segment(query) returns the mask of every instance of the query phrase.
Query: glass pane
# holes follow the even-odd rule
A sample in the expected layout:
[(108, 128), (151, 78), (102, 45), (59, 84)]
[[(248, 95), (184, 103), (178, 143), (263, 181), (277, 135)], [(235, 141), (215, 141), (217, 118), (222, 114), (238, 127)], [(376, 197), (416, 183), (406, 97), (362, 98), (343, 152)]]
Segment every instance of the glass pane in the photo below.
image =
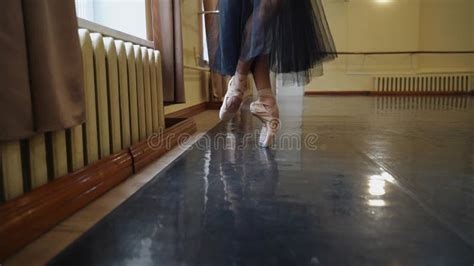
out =
[(78, 17), (80, 17), (117, 30), (145, 39), (147, 38), (146, 29), (146, 17), (145, 0), (75, 0), (77, 13)]

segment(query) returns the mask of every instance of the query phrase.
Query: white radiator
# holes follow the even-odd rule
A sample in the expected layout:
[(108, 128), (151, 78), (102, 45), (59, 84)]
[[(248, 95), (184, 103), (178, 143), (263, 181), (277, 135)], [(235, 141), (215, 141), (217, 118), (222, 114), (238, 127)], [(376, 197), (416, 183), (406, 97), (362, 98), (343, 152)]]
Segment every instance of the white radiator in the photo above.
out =
[(450, 93), (469, 93), (472, 89), (472, 76), (468, 74), (455, 74), (453, 75), (414, 75), (392, 76), (379, 76), (374, 78), (374, 87), (376, 92), (381, 93), (395, 94), (400, 93), (400, 94), (413, 93), (429, 93), (435, 94)]
[(411, 111), (415, 112), (422, 111), (432, 111), (439, 110), (437, 111), (456, 110), (472, 110), (472, 102), (470, 97), (460, 96), (443, 97), (431, 96), (412, 96), (408, 97), (400, 96), (391, 96), (389, 97), (385, 96), (383, 97), (374, 97), (377, 114), (397, 114), (403, 117), (407, 117), (407, 112)]

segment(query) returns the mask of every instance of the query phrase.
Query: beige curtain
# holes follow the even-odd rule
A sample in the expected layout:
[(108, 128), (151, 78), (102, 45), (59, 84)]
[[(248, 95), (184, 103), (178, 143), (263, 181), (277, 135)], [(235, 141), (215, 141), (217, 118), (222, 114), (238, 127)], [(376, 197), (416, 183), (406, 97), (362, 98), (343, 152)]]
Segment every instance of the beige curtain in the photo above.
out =
[(185, 103), (183, 59), (182, 30), (181, 15), (181, 0), (152, 0), (152, 19), (153, 39), (155, 44), (155, 48), (159, 50), (162, 56), (163, 82), (163, 89), (164, 101), (170, 103)]
[(74, 126), (83, 122), (85, 117), (84, 111), (83, 80), (80, 46), (77, 31), (77, 21), (75, 11), (74, 0), (0, 0), (0, 129), (0, 140), (15, 140), (28, 137), (37, 133), (67, 128)]

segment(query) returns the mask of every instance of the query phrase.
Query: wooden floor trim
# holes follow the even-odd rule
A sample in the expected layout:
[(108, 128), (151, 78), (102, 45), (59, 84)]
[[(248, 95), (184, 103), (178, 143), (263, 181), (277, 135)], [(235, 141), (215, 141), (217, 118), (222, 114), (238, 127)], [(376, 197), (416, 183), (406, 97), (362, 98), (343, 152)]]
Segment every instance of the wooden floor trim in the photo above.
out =
[(206, 102), (204, 102), (199, 104), (188, 107), (166, 115), (165, 117), (168, 118), (189, 118), (195, 115), (205, 111), (207, 110), (207, 107), (208, 103)]
[(420, 92), (405, 92), (401, 93), (395, 92), (372, 92), (371, 95), (376, 96), (465, 96), (474, 95), (474, 90), (470, 92)]
[(219, 110), (222, 104), (222, 102), (209, 102), (207, 105), (207, 109), (212, 110)]
[(365, 96), (370, 95), (370, 91), (306, 91), (305, 94), (305, 96), (346, 96), (363, 95)]
[(197, 127), (194, 119), (184, 119), (151, 138), (157, 138), (156, 146), (149, 145), (150, 139), (141, 142), (124, 151), (94, 163), (79, 170), (36, 189), (18, 198), (0, 205), (0, 265), (8, 257), (56, 225), (122, 182), (160, 157), (183, 140), (195, 133)]
[(48, 184), (30, 192), (14, 200), (7, 202), (0, 207), (0, 215), (1, 219), (0, 228), (0, 261), (2, 261), (19, 249), (35, 239), (58, 223), (82, 208), (133, 174), (132, 158), (128, 151), (124, 151), (92, 164), (76, 172), (58, 179)]
[(166, 118), (189, 118), (207, 110), (219, 110), (221, 105), (222, 105), (222, 102), (205, 102), (185, 108), (182, 109), (175, 112), (169, 113), (171, 114), (166, 115)]
[(388, 92), (366, 91), (306, 91), (304, 96), (455, 96), (474, 95), (474, 91), (466, 92)]
[(135, 171), (139, 171), (144, 168), (152, 162), (156, 160), (172, 148), (183, 141), (187, 140), (187, 139), (198, 130), (195, 122), (191, 117), (165, 130), (163, 134), (154, 136), (131, 147), (130, 152), (134, 162)]

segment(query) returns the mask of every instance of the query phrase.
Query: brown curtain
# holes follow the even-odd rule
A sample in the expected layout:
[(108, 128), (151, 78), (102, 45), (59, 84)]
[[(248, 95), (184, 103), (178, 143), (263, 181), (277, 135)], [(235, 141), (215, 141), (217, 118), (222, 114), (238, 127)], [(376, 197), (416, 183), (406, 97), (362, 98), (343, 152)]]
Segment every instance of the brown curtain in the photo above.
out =
[(85, 117), (84, 108), (83, 83), (81, 53), (77, 30), (77, 21), (75, 11), (74, 0), (0, 0), (0, 7), (0, 118), (0, 140), (15, 140), (28, 137), (37, 133), (62, 129), (72, 127), (83, 122)]
[[(211, 72), (210, 79), (211, 93), (213, 101), (221, 101), (226, 92), (227, 88), (227, 83), (230, 77), (221, 75), (215, 72)], [(218, 43), (217, 39), (219, 35), (219, 14), (205, 14), (205, 20), (206, 34), (208, 43)], [(213, 11), (218, 10), (218, 0), (203, 0), (203, 6), (205, 11)], [(217, 46), (209, 46), (209, 56), (211, 57), (215, 55)]]
[(164, 101), (170, 103), (185, 103), (183, 59), (182, 28), (181, 17), (181, 0), (152, 0), (152, 17), (153, 39), (155, 44), (155, 48), (161, 52), (162, 59), (163, 79), (163, 89)]

